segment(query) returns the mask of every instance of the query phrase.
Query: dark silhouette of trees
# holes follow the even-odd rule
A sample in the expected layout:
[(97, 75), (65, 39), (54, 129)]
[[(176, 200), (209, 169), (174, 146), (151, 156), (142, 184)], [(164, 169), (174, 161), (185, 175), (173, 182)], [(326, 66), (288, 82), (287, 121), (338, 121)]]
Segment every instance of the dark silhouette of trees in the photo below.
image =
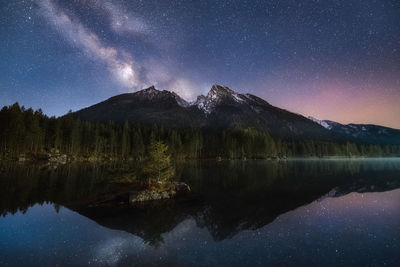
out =
[(165, 126), (133, 124), (126, 122), (122, 125), (112, 122), (102, 123), (83, 121), (75, 118), (72, 112), (58, 118), (48, 117), (39, 110), (26, 109), (17, 103), (10, 106), (2, 108), (0, 112), (0, 154), (5, 158), (15, 158), (22, 154), (27, 154), (40, 157), (40, 154), (47, 153), (52, 150), (57, 150), (72, 157), (95, 158), (129, 159), (141, 161), (147, 157), (152, 150), (155, 143), (159, 141), (166, 145), (168, 152), (173, 160), (177, 160), (193, 158), (214, 158), (218, 157), (235, 159), (254, 158), (299, 157), (346, 156), (400, 156), (400, 145), (357, 144), (349, 142), (330, 142), (315, 140), (288, 140), (273, 138), (268, 132), (251, 129), (242, 129), (220, 130), (188, 128), (170, 128)]

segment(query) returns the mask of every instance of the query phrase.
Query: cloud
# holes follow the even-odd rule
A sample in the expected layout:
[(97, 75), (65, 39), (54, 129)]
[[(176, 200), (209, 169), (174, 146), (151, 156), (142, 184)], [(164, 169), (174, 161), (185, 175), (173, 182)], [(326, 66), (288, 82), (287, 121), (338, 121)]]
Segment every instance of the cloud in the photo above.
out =
[[(52, 26), (72, 45), (83, 51), (86, 56), (97, 61), (105, 64), (114, 78), (123, 87), (134, 91), (154, 85), (160, 89), (167, 89), (175, 92), (185, 99), (192, 100), (195, 98), (196, 86), (186, 78), (176, 76), (172, 71), (170, 64), (165, 64), (162, 59), (158, 59), (150, 58), (144, 62), (137, 62), (131, 54), (124, 50), (115, 46), (105, 45), (97, 35), (82, 24), (79, 19), (72, 13), (68, 13), (53, 0), (37, 0), (41, 13)], [(110, 18), (110, 27), (120, 33), (128, 33), (145, 34), (148, 28), (144, 22), (121, 11), (121, 9), (111, 3), (100, 1), (96, 3), (96, 7), (106, 10)]]

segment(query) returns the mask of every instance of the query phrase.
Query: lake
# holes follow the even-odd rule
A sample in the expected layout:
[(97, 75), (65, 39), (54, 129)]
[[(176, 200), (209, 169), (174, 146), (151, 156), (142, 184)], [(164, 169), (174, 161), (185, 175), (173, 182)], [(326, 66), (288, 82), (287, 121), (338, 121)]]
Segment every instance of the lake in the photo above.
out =
[(103, 205), (93, 204), (95, 197), (112, 195), (115, 191), (115, 185), (111, 184), (106, 174), (108, 170), (119, 166), (102, 166), (86, 164), (70, 164), (57, 167), (32, 165), (1, 164), (0, 172), (0, 265), (19, 266), (96, 265), (144, 266), (151, 265), (174, 266), (255, 266), (259, 265), (308, 266), (312, 265), (327, 266), (345, 265), (350, 266), (392, 266), (400, 264), (400, 159), (292, 159), (283, 161), (210, 161), (190, 162), (177, 166), (177, 179), (190, 185), (193, 193), (190, 197), (164, 201), (152, 204), (135, 206), (124, 204)]

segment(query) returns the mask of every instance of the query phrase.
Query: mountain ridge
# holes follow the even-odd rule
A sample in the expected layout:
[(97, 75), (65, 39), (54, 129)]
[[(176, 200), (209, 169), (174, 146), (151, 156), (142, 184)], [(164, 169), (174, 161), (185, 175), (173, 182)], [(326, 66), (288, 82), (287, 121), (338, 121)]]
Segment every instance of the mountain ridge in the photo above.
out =
[(189, 127), (223, 129), (239, 129), (252, 128), (268, 132), (272, 135), (287, 138), (310, 138), (328, 140), (332, 140), (332, 135), (324, 128), (301, 115), (290, 112), (273, 106), (263, 99), (250, 94), (240, 94), (225, 86), (213, 85), (207, 95), (201, 95), (192, 103), (185, 101), (175, 93), (166, 90), (160, 91), (153, 86), (134, 93), (121, 94), (89, 107), (76, 112), (73, 114), (83, 120), (106, 122), (111, 120), (121, 123), (127, 121), (133, 123), (160, 124), (172, 127)]
[(391, 144), (400, 144), (400, 130), (398, 129), (372, 124), (358, 124), (354, 123), (344, 124), (336, 122), (329, 120), (319, 120), (310, 116), (309, 118), (329, 130), (336, 133), (348, 137), (346, 138), (357, 140), (368, 143)]
[(113, 121), (120, 123), (127, 121), (131, 123), (154, 124), (159, 124), (171, 127), (189, 127), (219, 129), (242, 129), (251, 128), (269, 132), (272, 136), (289, 139), (293, 138), (329, 141), (343, 141), (347, 140), (377, 143), (400, 143), (400, 130), (393, 129), (389, 131), (390, 135), (378, 135), (383, 132), (383, 127), (375, 125), (367, 126), (374, 134), (356, 133), (363, 130), (366, 126), (345, 126), (335, 122), (306, 117), (272, 105), (265, 100), (255, 95), (238, 93), (226, 86), (214, 84), (206, 95), (199, 95), (195, 101), (191, 102), (186, 101), (174, 92), (163, 90), (158, 90), (153, 86), (136, 92), (117, 95), (99, 103), (75, 112), (75, 116), (83, 120), (104, 122)]

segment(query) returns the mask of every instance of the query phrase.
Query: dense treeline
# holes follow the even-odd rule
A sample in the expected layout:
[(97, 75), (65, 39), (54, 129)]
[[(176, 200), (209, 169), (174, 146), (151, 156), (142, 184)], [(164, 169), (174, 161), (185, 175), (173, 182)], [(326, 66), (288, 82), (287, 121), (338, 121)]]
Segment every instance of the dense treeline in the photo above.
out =
[(70, 113), (60, 118), (48, 117), (39, 110), (25, 109), (16, 103), (11, 106), (2, 108), (0, 112), (0, 152), (3, 157), (15, 157), (23, 153), (28, 153), (35, 155), (56, 149), (73, 157), (102, 157), (128, 159), (142, 159), (147, 155), (150, 145), (157, 141), (161, 141), (168, 146), (168, 151), (174, 159), (197, 158), (263, 158), (307, 156), (400, 156), (400, 146), (365, 145), (350, 143), (338, 143), (308, 140), (304, 141), (274, 139), (266, 132), (261, 132), (253, 129), (214, 131), (199, 129), (173, 129), (161, 126), (132, 125), (127, 122), (122, 125), (111, 122), (107, 123), (99, 123), (83, 121), (76, 118)]

